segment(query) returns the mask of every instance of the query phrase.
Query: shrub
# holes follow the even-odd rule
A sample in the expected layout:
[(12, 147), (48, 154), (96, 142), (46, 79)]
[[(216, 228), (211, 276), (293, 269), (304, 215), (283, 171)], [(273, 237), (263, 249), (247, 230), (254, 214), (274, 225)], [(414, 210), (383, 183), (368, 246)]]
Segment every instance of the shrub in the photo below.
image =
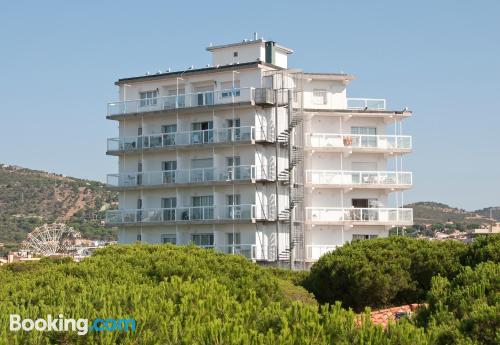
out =
[(426, 293), (429, 289), (432, 277), (437, 274), (447, 277), (454, 277), (461, 269), (460, 259), (465, 251), (465, 246), (458, 242), (446, 241), (438, 242), (399, 237), (386, 238), (367, 241), (355, 241), (323, 256), (312, 268), (309, 277), (305, 280), (304, 285), (308, 290), (312, 292), (321, 303), (333, 303), (340, 300), (343, 305), (359, 311), (368, 306), (377, 308), (395, 304), (412, 303), (424, 299)]
[[(292, 275), (259, 267), (241, 258), (192, 247), (135, 245), (108, 247), (80, 263), (68, 262), (64, 260), (45, 260), (27, 265), (28, 270), (10, 269), (10, 265), (0, 268), (0, 315), (19, 314), (24, 318), (37, 318), (61, 313), (67, 318), (87, 318), (91, 320), (99, 317), (134, 318), (137, 322), (137, 332), (92, 332), (82, 337), (70, 332), (8, 332), (7, 317), (0, 317), (0, 343), (40, 345), (44, 344), (120, 344), (124, 345), (155, 344), (382, 344), (427, 344), (429, 339), (423, 330), (407, 323), (394, 325), (389, 333), (367, 321), (357, 328), (355, 313), (341, 308), (341, 304), (318, 306), (291, 300), (281, 289), (282, 283), (290, 287)], [(281, 280), (280, 275), (289, 278)]]
[(500, 264), (489, 261), (478, 264), (475, 269), (466, 266), (461, 273), (451, 281), (446, 278), (437, 276), (432, 279), (432, 286), (428, 294), (428, 306), (420, 311), (417, 320), (419, 325), (428, 327), (430, 333), (434, 333), (437, 342), (451, 344), (450, 337), (456, 342), (460, 339), (467, 339), (472, 342), (483, 344), (500, 344), (500, 335), (498, 331), (500, 327), (500, 299), (499, 295), (500, 287)]

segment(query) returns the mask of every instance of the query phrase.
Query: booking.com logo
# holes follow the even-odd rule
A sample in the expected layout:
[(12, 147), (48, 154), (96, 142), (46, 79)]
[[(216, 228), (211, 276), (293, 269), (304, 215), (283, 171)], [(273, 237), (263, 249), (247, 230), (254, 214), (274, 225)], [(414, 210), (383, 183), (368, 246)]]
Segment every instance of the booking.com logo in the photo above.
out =
[(16, 314), (10, 314), (10, 331), (14, 331), (16, 332), (22, 330), (28, 332), (35, 330), (36, 331), (47, 332), (51, 331), (58, 332), (67, 332), (71, 331), (75, 332), (79, 335), (84, 335), (91, 331), (97, 332), (106, 331), (136, 331), (136, 321), (132, 319), (97, 318), (89, 322), (89, 319), (78, 319), (66, 318), (60, 313), (56, 319), (50, 314), (47, 315), (46, 319), (22, 319), (20, 315)]

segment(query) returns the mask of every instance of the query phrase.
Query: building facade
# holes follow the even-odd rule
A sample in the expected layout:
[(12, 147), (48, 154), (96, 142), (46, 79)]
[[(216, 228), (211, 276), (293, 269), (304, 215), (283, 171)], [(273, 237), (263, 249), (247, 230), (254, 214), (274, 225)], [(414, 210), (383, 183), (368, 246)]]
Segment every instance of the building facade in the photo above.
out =
[(403, 208), (403, 191), (412, 186), (412, 174), (402, 170), (403, 156), (412, 150), (411, 137), (402, 134), (402, 121), (412, 114), (407, 110), (387, 110), (384, 99), (348, 98), (346, 88), (355, 77), (342, 73), (309, 73), (289, 68), (287, 58), (293, 51), (272, 41), (255, 38), (238, 43), (208, 47), (213, 62), (203, 68), (126, 78), (117, 80), (120, 101), (108, 104), (108, 119), (118, 121), (119, 137), (108, 139), (107, 154), (119, 157), (118, 173), (108, 175), (107, 181), (110, 188), (119, 191), (119, 209), (107, 211), (107, 225), (119, 227), (118, 242), (123, 243), (135, 242), (189, 244), (215, 248), (223, 252), (241, 254), (255, 261), (287, 263), (294, 267), (305, 267), (325, 253), (352, 240), (387, 236), (390, 228), (412, 225), (412, 210)]

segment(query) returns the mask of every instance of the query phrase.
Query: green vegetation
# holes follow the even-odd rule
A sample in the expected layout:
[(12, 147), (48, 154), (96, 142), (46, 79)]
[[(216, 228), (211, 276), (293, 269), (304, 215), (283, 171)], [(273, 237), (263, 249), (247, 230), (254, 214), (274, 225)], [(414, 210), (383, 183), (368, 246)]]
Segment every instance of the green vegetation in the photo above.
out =
[(98, 182), (71, 178), (49, 173), (15, 167), (0, 165), (0, 242), (5, 243), (4, 252), (14, 248), (26, 238), (27, 233), (31, 232), (34, 228), (43, 224), (60, 221), (64, 222), (80, 231), (84, 237), (92, 239), (113, 239), (115, 235), (101, 224), (104, 214), (104, 208), (113, 206), (117, 199), (116, 193), (107, 192), (104, 185)]
[(445, 277), (453, 277), (457, 275), (462, 267), (460, 261), (466, 250), (465, 245), (459, 242), (449, 241), (436, 241), (418, 240), (402, 237), (391, 237), (387, 239), (379, 239), (368, 241), (356, 241), (324, 256), (314, 265), (309, 276), (305, 282), (305, 286), (314, 293), (318, 300), (323, 303), (339, 300), (347, 307), (360, 311), (367, 305), (375, 308), (412, 303), (423, 300), (426, 293), (429, 289), (432, 277), (438, 274)]
[(416, 320), (416, 324), (426, 327), (436, 334), (436, 344), (459, 344), (469, 342), (494, 345), (500, 343), (500, 264), (489, 261), (479, 263), (474, 270), (467, 266), (453, 281), (437, 275), (433, 277), (431, 289), (428, 294), (428, 307), (421, 310)]
[[(8, 344), (311, 344), (498, 344), (499, 314), (499, 290), (498, 235), (467, 246), (452, 242), (432, 242), (403, 238), (395, 238), (371, 241), (358, 241), (324, 257), (313, 269), (311, 275), (257, 266), (241, 258), (191, 246), (149, 245), (112, 246), (98, 251), (91, 257), (78, 264), (65, 259), (45, 259), (40, 262), (7, 265), (0, 268), (0, 343)], [(63, 313), (66, 318), (135, 318), (138, 326), (136, 332), (92, 332), (82, 337), (74, 333), (8, 332), (8, 316), (11, 312), (21, 314), (23, 318), (36, 318), (47, 315)], [(366, 299), (365, 305), (377, 305), (405, 300), (404, 292), (429, 304), (411, 320), (402, 320), (384, 329), (371, 323), (367, 315), (358, 316), (351, 310), (343, 309), (337, 300), (356, 301), (357, 296)], [(331, 292), (341, 288), (334, 279), (322, 283), (326, 294), (320, 301), (331, 298), (332, 304), (319, 305), (306, 290), (297, 285), (304, 281), (317, 287), (315, 280), (328, 278), (326, 271), (344, 281), (345, 287), (336, 297)], [(369, 296), (370, 292), (386, 302), (381, 303)], [(465, 267), (460, 263), (468, 263), (471, 267)], [(378, 279), (373, 272), (380, 274)]]

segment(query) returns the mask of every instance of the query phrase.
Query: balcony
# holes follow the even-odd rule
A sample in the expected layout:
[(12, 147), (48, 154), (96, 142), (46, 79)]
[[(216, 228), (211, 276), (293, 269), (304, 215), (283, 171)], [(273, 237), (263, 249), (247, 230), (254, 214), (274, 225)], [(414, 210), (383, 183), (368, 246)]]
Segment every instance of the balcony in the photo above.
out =
[(359, 98), (347, 98), (347, 109), (356, 110), (385, 110), (386, 108), (386, 100), (384, 99), (379, 99)]
[(339, 225), (344, 223), (348, 223), (354, 225), (385, 225), (389, 226), (406, 225), (413, 225), (413, 209), (409, 208), (345, 208), (323, 207), (306, 207), (306, 220), (309, 224), (328, 225)]
[(369, 135), (347, 134), (313, 133), (308, 133), (306, 136), (306, 148), (322, 151), (342, 151), (346, 150), (350, 151), (367, 152), (387, 152), (391, 153), (396, 152), (410, 152), (412, 148), (412, 140), (411, 136), (397, 135)]
[(400, 189), (406, 189), (411, 188), (412, 182), (412, 172), (378, 171), (354, 171), (332, 170), (306, 170), (306, 184), (310, 187), (333, 188), (377, 188)]
[(229, 105), (239, 103), (253, 103), (255, 92), (255, 88), (240, 88), (238, 89), (233, 89), (192, 93), (167, 96), (153, 98), (130, 100), (108, 103), (107, 108), (107, 116), (142, 113), (166, 111), (171, 110), (222, 105)]
[(238, 222), (274, 220), (267, 206), (245, 204), (247, 205), (211, 206), (190, 206), (174, 208), (141, 209), (121, 210), (111, 210), (106, 212), (106, 223), (111, 226), (124, 225), (137, 225), (141, 224), (145, 225), (164, 224), (169, 223), (173, 224), (192, 223), (199, 224), (227, 222)]
[(257, 141), (272, 141), (271, 137), (267, 135), (267, 130), (263, 129), (257, 129), (252, 126), (245, 126), (241, 127), (237, 127), (216, 129), (200, 130), (181, 132), (156, 134), (144, 136), (113, 138), (108, 139), (107, 144), (107, 149), (108, 153), (121, 152), (130, 152), (143, 150), (160, 149), (173, 149), (191, 146), (195, 146), (211, 144), (227, 144), (250, 143)]
[(257, 180), (266, 180), (270, 181), (274, 180), (274, 171), (266, 166), (245, 165), (247, 166), (239, 166), (220, 168), (211, 168), (183, 169), (167, 171), (154, 171), (138, 173), (133, 173), (111, 174), (107, 175), (107, 186), (113, 188), (132, 188), (172, 186), (175, 187), (182, 185), (199, 184), (219, 182), (227, 183), (233, 181), (242, 181), (254, 182)]
[(321, 256), (337, 249), (341, 245), (305, 245), (305, 261), (312, 262), (317, 261)]

